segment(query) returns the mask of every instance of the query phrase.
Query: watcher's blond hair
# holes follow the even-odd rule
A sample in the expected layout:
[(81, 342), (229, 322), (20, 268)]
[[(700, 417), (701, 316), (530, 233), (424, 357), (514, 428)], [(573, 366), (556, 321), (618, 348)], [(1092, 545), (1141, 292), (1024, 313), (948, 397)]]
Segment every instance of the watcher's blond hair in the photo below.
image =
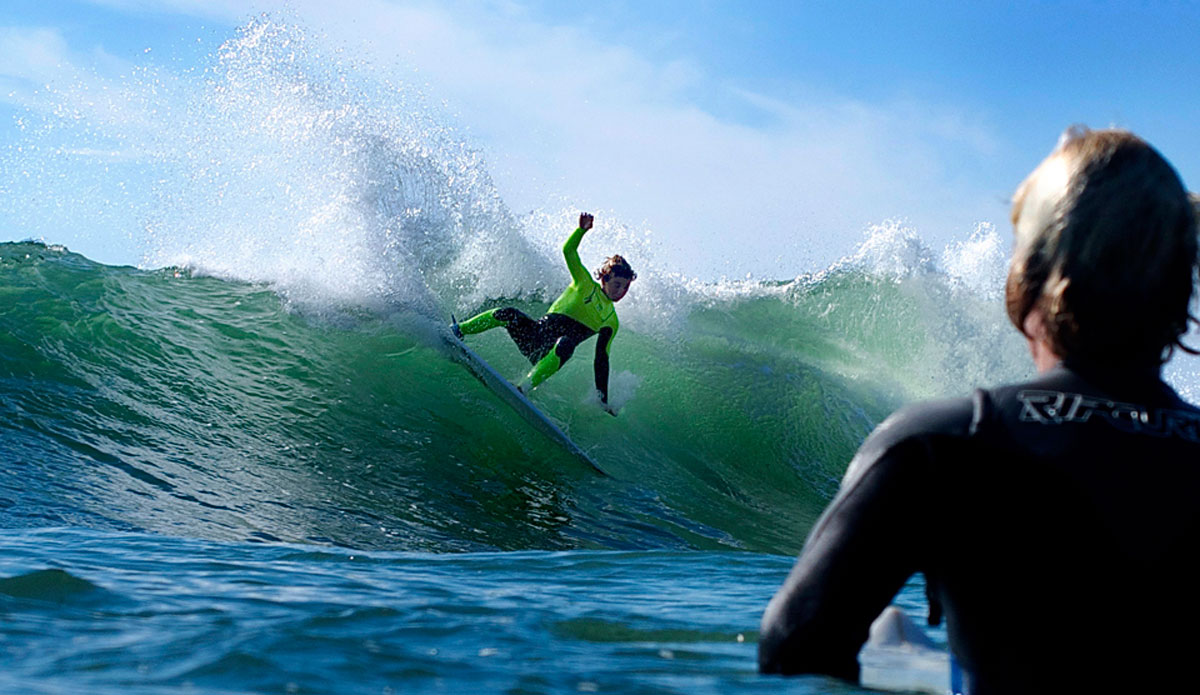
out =
[(1026, 317), (1036, 308), (1041, 312), (1049, 342), (1058, 356), (1107, 365), (1162, 364), (1176, 347), (1195, 353), (1179, 341), (1188, 327), (1198, 251), (1196, 209), (1200, 199), (1190, 197), (1174, 169), (1153, 147), (1128, 131), (1068, 129), (1055, 150), (1018, 188), (1011, 209), (1016, 241), (1006, 287), (1006, 307), (1010, 320), (1023, 333)]

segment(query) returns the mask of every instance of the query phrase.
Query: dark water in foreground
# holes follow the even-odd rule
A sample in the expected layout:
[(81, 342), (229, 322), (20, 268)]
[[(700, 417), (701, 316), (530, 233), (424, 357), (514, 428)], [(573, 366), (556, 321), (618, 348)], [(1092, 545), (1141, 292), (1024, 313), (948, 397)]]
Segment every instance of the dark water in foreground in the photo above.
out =
[[(611, 693), (854, 693), (862, 690), (820, 677), (784, 680), (755, 673), (755, 632), (764, 601), (783, 580), (792, 559), (762, 554), (659, 551), (534, 551), (452, 554), (361, 552), (307, 546), (223, 543), (139, 534), (70, 529), (0, 531), (0, 693), (470, 693), (606, 692)], [(920, 585), (912, 584), (899, 599), (917, 618), (921, 612)]]

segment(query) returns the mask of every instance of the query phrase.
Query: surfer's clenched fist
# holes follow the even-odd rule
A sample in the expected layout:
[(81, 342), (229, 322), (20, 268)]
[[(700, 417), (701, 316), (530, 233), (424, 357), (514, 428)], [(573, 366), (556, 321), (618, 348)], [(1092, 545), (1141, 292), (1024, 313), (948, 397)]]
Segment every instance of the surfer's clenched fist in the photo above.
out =
[(579, 220), (579, 228), (586, 230), (592, 229), (594, 219), (593, 215), (585, 212), (581, 212)]

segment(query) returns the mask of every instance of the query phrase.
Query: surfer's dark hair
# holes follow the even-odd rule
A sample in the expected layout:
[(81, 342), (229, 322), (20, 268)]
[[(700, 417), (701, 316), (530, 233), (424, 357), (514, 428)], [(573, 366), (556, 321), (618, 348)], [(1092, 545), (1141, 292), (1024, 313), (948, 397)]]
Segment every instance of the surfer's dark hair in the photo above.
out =
[(610, 276), (623, 277), (632, 281), (637, 279), (637, 274), (623, 257), (619, 255), (613, 255), (605, 261), (601, 267), (595, 271), (595, 275), (597, 279), (602, 281)]
[(1126, 130), (1068, 129), (1055, 150), (1018, 188), (1011, 213), (1017, 241), (1006, 285), (1006, 309), (1011, 322), (1024, 333), (1026, 318), (1036, 309), (1040, 311), (1051, 348), (1060, 358), (1075, 358), (1102, 365), (1163, 364), (1177, 348), (1199, 354), (1179, 341), (1194, 318), (1189, 311), (1198, 262), (1196, 198), (1190, 197), (1173, 167), (1149, 144)]

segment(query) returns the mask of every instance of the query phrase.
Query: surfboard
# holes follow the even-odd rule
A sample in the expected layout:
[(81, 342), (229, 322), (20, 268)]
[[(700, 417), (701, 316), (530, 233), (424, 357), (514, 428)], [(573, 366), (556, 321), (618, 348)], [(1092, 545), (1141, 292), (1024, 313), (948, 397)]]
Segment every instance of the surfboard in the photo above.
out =
[(595, 460), (569, 438), (566, 434), (511, 383), (501, 375), (482, 358), (454, 335), (445, 333), (444, 337), (455, 359), (461, 363), (486, 387), (495, 395), (514, 410), (535, 429), (558, 444), (575, 457), (585, 462), (600, 475), (607, 475)]
[(954, 663), (947, 649), (937, 647), (920, 626), (894, 605), (889, 605), (873, 622), (869, 629), (869, 638), (859, 652), (860, 684), (875, 690), (943, 695), (961, 692), (961, 686), (956, 680)]

